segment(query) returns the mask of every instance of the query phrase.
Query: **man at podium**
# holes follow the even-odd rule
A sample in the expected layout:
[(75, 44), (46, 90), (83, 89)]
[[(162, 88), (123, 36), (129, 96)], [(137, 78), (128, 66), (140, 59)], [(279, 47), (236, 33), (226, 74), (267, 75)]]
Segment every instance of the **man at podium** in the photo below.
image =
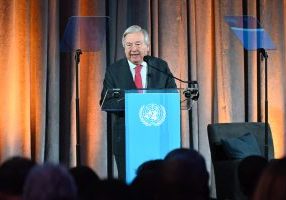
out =
[[(148, 56), (148, 60), (143, 58), (148, 55), (150, 47), (150, 41), (149, 36), (146, 30), (137, 25), (133, 25), (126, 29), (122, 37), (122, 42), (125, 52), (126, 58), (121, 59), (107, 67), (103, 84), (103, 88), (102, 90), (100, 104), (102, 104), (108, 90), (116, 88), (116, 89), (125, 90), (145, 88), (152, 89), (177, 88), (175, 81), (166, 61), (159, 58)], [(113, 152), (116, 161), (118, 172), (118, 179), (125, 180), (125, 128), (125, 115), (123, 111), (112, 113), (112, 124)], [(122, 100), (124, 102), (124, 96)]]

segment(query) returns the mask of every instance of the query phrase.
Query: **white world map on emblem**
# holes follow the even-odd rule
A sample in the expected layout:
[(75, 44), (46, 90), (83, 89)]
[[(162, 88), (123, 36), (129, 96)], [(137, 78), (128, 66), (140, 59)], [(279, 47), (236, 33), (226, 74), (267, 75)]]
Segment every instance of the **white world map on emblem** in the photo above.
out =
[(166, 111), (164, 106), (152, 103), (151, 104), (143, 105), (140, 107), (139, 112), (139, 117), (141, 122), (146, 126), (159, 126), (165, 121), (166, 117)]

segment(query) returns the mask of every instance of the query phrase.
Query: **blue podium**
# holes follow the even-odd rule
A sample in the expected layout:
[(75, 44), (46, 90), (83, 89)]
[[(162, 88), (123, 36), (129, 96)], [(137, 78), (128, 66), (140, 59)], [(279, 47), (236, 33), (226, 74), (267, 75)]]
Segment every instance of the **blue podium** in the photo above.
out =
[[(192, 102), (197, 100), (199, 95), (198, 85), (193, 87), (184, 89), (180, 88), (174, 89), (158, 89), (124, 90), (117, 88), (109, 89), (107, 90), (101, 103), (101, 109), (109, 113), (125, 112), (125, 134), (126, 182), (129, 183), (135, 178), (137, 168), (145, 161), (164, 158), (167, 153), (176, 148), (181, 148), (180, 118), (181, 110), (190, 110), (191, 108)], [(112, 177), (112, 140), (109, 136), (113, 134), (107, 134), (108, 158), (108, 171), (111, 171), (109, 177)]]
[(126, 147), (126, 182), (129, 183), (135, 178), (137, 168), (145, 161), (164, 158), (166, 154), (172, 150), (181, 146), (180, 121), (180, 92), (175, 89), (168, 89), (164, 90), (125, 90), (125, 121), (126, 129), (125, 133)]

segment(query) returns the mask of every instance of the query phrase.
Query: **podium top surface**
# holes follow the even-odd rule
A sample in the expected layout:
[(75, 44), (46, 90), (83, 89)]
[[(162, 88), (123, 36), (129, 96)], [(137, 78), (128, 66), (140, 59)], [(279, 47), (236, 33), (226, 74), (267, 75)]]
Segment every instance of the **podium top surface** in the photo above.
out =
[(180, 92), (180, 88), (176, 89), (151, 89), (143, 88), (141, 89), (137, 89), (125, 90), (125, 93), (178, 93)]
[(125, 95), (135, 94), (138, 95), (151, 95), (153, 94), (174, 95), (178, 94), (178, 96), (180, 100), (181, 109), (184, 110), (189, 110), (191, 107), (191, 102), (196, 101), (199, 95), (199, 91), (198, 88), (179, 88), (149, 89), (144, 88), (142, 89), (135, 89), (125, 90), (117, 88), (112, 88), (114, 89), (108, 89), (105, 94), (101, 103), (101, 110), (106, 111), (124, 111), (125, 109)]
[(72, 52), (78, 49), (80, 49), (85, 52), (95, 52), (101, 50), (103, 42), (106, 36), (106, 25), (109, 17), (103, 16), (71, 16), (68, 20), (65, 29), (63, 37), (60, 44), (60, 52)]
[(266, 49), (272, 50), (276, 49), (274, 43), (273, 43), (271, 38), (267, 31), (264, 29), (256, 18), (252, 16), (225, 16), (224, 18), (226, 22), (229, 26), (231, 30), (240, 41), (245, 49), (247, 50), (251, 50)]

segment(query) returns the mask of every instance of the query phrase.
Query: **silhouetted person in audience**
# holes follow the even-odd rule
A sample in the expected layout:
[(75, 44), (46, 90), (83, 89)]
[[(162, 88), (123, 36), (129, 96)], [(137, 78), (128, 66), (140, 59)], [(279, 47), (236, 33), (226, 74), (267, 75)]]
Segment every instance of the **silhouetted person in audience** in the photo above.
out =
[(238, 170), (238, 176), (241, 190), (245, 196), (249, 199), (252, 197), (256, 187), (259, 179), (262, 173), (266, 166), (267, 166), (268, 162), (265, 158), (261, 156), (253, 155), (254, 156), (249, 156), (245, 158), (239, 163)]
[(254, 193), (253, 200), (284, 200), (286, 199), (286, 158), (284, 157), (285, 158), (270, 161), (268, 165), (263, 172), (261, 176), (255, 191)]
[(76, 166), (78, 167), (74, 167), (69, 170), (75, 181), (77, 187), (78, 199), (81, 200), (92, 200), (97, 199), (97, 191), (96, 191), (98, 188), (100, 180), (97, 174), (90, 168), (86, 166)]
[(48, 164), (43, 165), (34, 167), (31, 171), (27, 178), (24, 189), (23, 199), (26, 200), (76, 200), (77, 197), (76, 186), (74, 181), (67, 169), (58, 165)]
[(121, 200), (126, 200), (133, 199), (130, 192), (129, 186), (124, 182), (118, 179), (107, 179), (105, 180), (101, 180), (99, 186), (97, 190), (97, 199), (100, 200), (114, 200), (116, 199)]
[(27, 176), (30, 171), (36, 164), (36, 163), (31, 160), (27, 158), (21, 157), (16, 156), (9, 159), (2, 163), (0, 167), (0, 199), (3, 200), (12, 200), (21, 199), (22, 197), (24, 184)]
[(164, 160), (164, 169), (165, 189), (162, 194), (163, 194), (163, 199), (170, 199), (181, 200), (185, 199), (200, 200), (204, 200), (209, 199), (209, 187), (208, 185), (209, 175), (206, 168), (206, 164), (204, 159), (201, 154), (194, 150), (181, 148), (182, 149), (176, 149), (167, 154)]
[(163, 164), (164, 163), (162, 159), (156, 159), (158, 160), (153, 160), (147, 161), (140, 165), (137, 170), (136, 172), (136, 176), (132, 182), (131, 186), (135, 199), (149, 199), (147, 200), (157, 199), (159, 194), (161, 191), (161, 189), (163, 182), (162, 176)]

